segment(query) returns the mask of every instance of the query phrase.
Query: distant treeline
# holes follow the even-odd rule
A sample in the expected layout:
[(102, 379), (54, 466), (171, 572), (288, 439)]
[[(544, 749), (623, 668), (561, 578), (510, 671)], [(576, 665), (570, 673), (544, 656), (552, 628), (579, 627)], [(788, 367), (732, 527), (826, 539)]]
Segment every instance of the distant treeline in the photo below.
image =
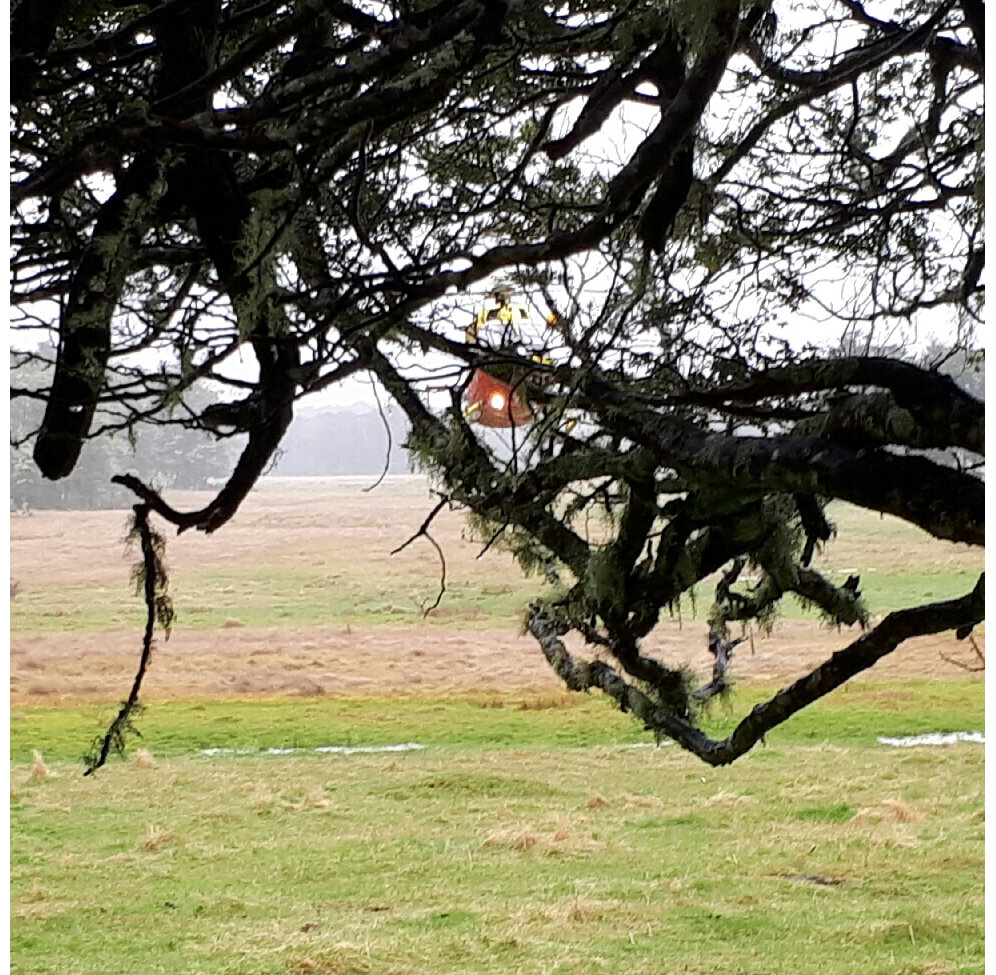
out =
[(285, 476), (314, 476), (379, 474), (387, 468), (387, 473), (408, 473), (410, 469), (408, 454), (403, 445), (408, 435), (408, 423), (402, 411), (386, 408), (383, 415), (373, 406), (358, 406), (344, 408), (328, 408), (312, 411), (302, 411), (294, 420), (281, 445), (281, 451), (272, 473)]
[(22, 414), (23, 401), (11, 405), (12, 442), (10, 449), (10, 510), (51, 509), (104, 509), (129, 507), (137, 500), (129, 490), (110, 482), (114, 475), (131, 473), (160, 489), (205, 489), (229, 475), (244, 441), (243, 437), (218, 441), (202, 432), (186, 429), (174, 424), (143, 427), (132, 440), (125, 432), (100, 437), (86, 444), (77, 467), (69, 477), (56, 481), (43, 478), (32, 460), (32, 440), (20, 441), (25, 431), (36, 428)]
[[(208, 434), (171, 425), (141, 427), (133, 441), (124, 433), (101, 437), (86, 444), (77, 469), (65, 480), (51, 481), (42, 478), (31, 457), (31, 440), (10, 445), (11, 510), (125, 508), (134, 503), (134, 495), (110, 481), (115, 474), (132, 473), (161, 489), (206, 489), (229, 476), (244, 442), (244, 437), (218, 440)], [(296, 418), (286, 436), (272, 473), (283, 475), (378, 475), (388, 463), (388, 473), (409, 473), (408, 453), (402, 446), (407, 436), (407, 424), (400, 413), (385, 413), (387, 424), (375, 407), (358, 407), (303, 412)], [(35, 401), (17, 400), (11, 406), (11, 439), (18, 440), (37, 426)]]
[[(10, 351), (12, 397), (10, 407), (10, 510), (124, 508), (133, 504), (136, 499), (127, 489), (111, 483), (112, 476), (129, 472), (158, 488), (205, 489), (212, 481), (229, 475), (244, 442), (244, 436), (219, 440), (199, 430), (185, 428), (180, 421), (190, 412), (180, 408), (160, 413), (157, 422), (142, 424), (131, 435), (125, 430), (97, 437), (86, 444), (71, 476), (55, 481), (44, 479), (33, 461), (32, 450), (44, 407), (43, 400), (30, 395), (32, 390), (45, 388), (50, 379), (56, 349), (46, 346), (33, 351)], [(217, 399), (211, 388), (196, 387), (185, 394), (189, 405), (198, 406)], [(110, 409), (98, 412), (96, 425), (120, 426), (120, 417)]]

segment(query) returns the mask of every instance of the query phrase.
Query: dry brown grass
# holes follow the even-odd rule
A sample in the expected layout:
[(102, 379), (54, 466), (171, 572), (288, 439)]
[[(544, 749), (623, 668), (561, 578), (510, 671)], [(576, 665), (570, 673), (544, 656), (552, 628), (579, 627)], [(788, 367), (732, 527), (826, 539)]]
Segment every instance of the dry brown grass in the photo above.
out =
[(31, 779), (45, 779), (51, 777), (52, 773), (44, 761), (42, 754), (37, 750), (33, 750), (33, 762), (31, 772)]
[(518, 853), (533, 852), (545, 856), (564, 856), (588, 854), (598, 849), (600, 845), (584, 828), (584, 824), (564, 821), (546, 823), (540, 827), (529, 825), (516, 825), (492, 831), (481, 842), (482, 847), (503, 847)]
[[(384, 486), (372, 495), (334, 484), (306, 487), (280, 480), (253, 493), (224, 531), (210, 537), (188, 533), (170, 540), (168, 555), (179, 615), (172, 639), (160, 647), (144, 688), (148, 700), (281, 696), (416, 694), (481, 694), (484, 707), (561, 708), (571, 700), (530, 637), (518, 634), (516, 624), (475, 625), (472, 604), (449, 613), (446, 603), (426, 622), (415, 607), (390, 616), (391, 625), (312, 619), (301, 625), (245, 625), (239, 608), (225, 609), (216, 629), (191, 629), (183, 620), (193, 601), (228, 600), (236, 588), (226, 575), (255, 565), (275, 574), (292, 571), (321, 581), (331, 594), (345, 580), (365, 591), (383, 590), (384, 608), (401, 605), (398, 593), (418, 580), (434, 595), (439, 565), (431, 547), (412, 545), (392, 559), (388, 553), (415, 530), (431, 505), (428, 493), (409, 482)], [(93, 607), (126, 598), (129, 559), (121, 544), (126, 512), (37, 512), (32, 519), (11, 518), (11, 576), (21, 594), (12, 608), (14, 616), (57, 586), (85, 586)], [(115, 621), (115, 610), (95, 614), (105, 629), (23, 635), (14, 626), (11, 649), (11, 702), (17, 704), (113, 700), (125, 692), (139, 651), (140, 631)], [(794, 680), (847, 642), (849, 635), (822, 628), (815, 621), (784, 620), (737, 658), (736, 676), (742, 683)], [(447, 589), (494, 599), (486, 593), (522, 593), (522, 607), (536, 590), (507, 555), (493, 548), (480, 560), (481, 544), (468, 538), (462, 514), (443, 510), (433, 525), (433, 534), (447, 555)], [(964, 674), (964, 670), (941, 658), (963, 649), (951, 634), (914, 641), (875, 667), (875, 679)], [(704, 673), (711, 666), (702, 619), (665, 619), (644, 643), (645, 651), (677, 665), (690, 665)], [(890, 549), (886, 543), (875, 548), (879, 573), (912, 564), (938, 564), (938, 543), (921, 539)], [(861, 566), (867, 539), (842, 535), (831, 548), (836, 564)], [(215, 590), (182, 596), (184, 581), (205, 573), (218, 579)], [(205, 495), (179, 492), (169, 499), (182, 508), (203, 505)], [(572, 649), (582, 650), (580, 641), (567, 640)]]
[(146, 748), (138, 748), (133, 756), (132, 763), (135, 767), (145, 769), (151, 769), (157, 767), (151, 752)]
[[(423, 972), (677, 972), (672, 959), (694, 959), (694, 972), (726, 972), (740, 959), (753, 972), (859, 972), (921, 972), (921, 962), (960, 961), (959, 970), (980, 970), (982, 829), (968, 818), (984, 802), (980, 749), (911, 753), (853, 748), (828, 765), (808, 746), (784, 746), (762, 761), (709, 773), (673, 748), (656, 753), (650, 770), (646, 751), (618, 750), (611, 766), (599, 750), (528, 749), (438, 749), (398, 756), (359, 755), (342, 762), (315, 755), (277, 761), (261, 757), (213, 762), (178, 755), (148, 774), (116, 762), (95, 783), (66, 771), (56, 783), (24, 784), (25, 843), (47, 829), (36, 859), (20, 865), (12, 903), (26, 937), (45, 937), (39, 920), (84, 907), (113, 919), (144, 897), (152, 923), (193, 952), (173, 961), (175, 972), (214, 953), (219, 971), (384, 973)], [(881, 818), (826, 822), (795, 818), (814, 801), (795, 797), (810, 780), (820, 785), (815, 802), (878, 810)], [(89, 942), (85, 927), (71, 944), (53, 935), (44, 967), (23, 959), (19, 971), (71, 971)], [(149, 937), (138, 930), (129, 936), (127, 961), (112, 942), (102, 960), (108, 971), (144, 971)], [(936, 933), (936, 946), (900, 956), (905, 929), (869, 929), (868, 922), (899, 917), (913, 922), (918, 943)], [(886, 799), (900, 799), (925, 815), (922, 823), (895, 822), (902, 809)], [(23, 899), (36, 881), (49, 895), (35, 904)], [(902, 845), (913, 830), (921, 841), (910, 856)], [(210, 889), (204, 886), (204, 864), (218, 874)], [(156, 801), (168, 791), (170, 812)], [(161, 911), (165, 899), (181, 909)]]
[(176, 836), (172, 829), (154, 824), (150, 824), (144, 837), (139, 841), (138, 846), (139, 849), (146, 852), (154, 852), (174, 843), (176, 840)]

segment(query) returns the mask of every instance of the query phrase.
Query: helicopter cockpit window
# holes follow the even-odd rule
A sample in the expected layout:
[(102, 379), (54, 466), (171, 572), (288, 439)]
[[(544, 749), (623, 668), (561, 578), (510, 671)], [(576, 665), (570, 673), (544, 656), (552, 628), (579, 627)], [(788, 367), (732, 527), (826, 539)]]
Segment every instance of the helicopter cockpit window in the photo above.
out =
[(541, 348), (544, 344), (543, 330), (537, 327), (533, 317), (525, 307), (515, 303), (503, 295), (494, 295), (478, 315), (468, 334), (469, 340), (492, 349), (514, 350), (527, 353)]
[(521, 332), (516, 323), (514, 311), (508, 305), (500, 308), (491, 308), (485, 314), (483, 320), (479, 325), (476, 338), (478, 343), (493, 348), (504, 348), (517, 345), (521, 342)]

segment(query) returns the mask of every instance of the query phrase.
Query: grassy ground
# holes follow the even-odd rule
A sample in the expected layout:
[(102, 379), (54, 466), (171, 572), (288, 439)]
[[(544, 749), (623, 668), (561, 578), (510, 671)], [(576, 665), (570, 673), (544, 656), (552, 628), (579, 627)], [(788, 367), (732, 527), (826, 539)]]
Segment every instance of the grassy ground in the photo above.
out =
[[(265, 567), (249, 567), (238, 571), (190, 573), (177, 578), (170, 591), (178, 610), (178, 623), (187, 628), (218, 628), (233, 618), (249, 628), (289, 625), (352, 625), (417, 622), (421, 605), (431, 605), (435, 595), (414, 588), (410, 574), (387, 575), (373, 584), (305, 569), (270, 575)], [(17, 599), (11, 621), (17, 633), (33, 634), (57, 631), (90, 631), (112, 626), (142, 626), (144, 609), (127, 586), (70, 585), (54, 587)], [(430, 615), (425, 622), (431, 627), (515, 625), (531, 599), (549, 587), (532, 580), (499, 581), (479, 588), (459, 583), (448, 585), (443, 612)], [(927, 570), (879, 574), (873, 566), (862, 575), (864, 596), (873, 613), (881, 614), (924, 601), (951, 599), (972, 591), (981, 569), (944, 566)], [(781, 615), (788, 620), (814, 616), (790, 597), (783, 602)], [(708, 607), (709, 591), (704, 587), (699, 595)]]
[[(100, 513), (12, 520), (12, 577), (24, 584), (11, 608), (16, 666), (30, 678), (11, 712), (11, 971), (23, 975), (299, 975), (303, 973), (654, 973), (658, 975), (963, 975), (983, 972), (983, 753), (977, 745), (899, 750), (878, 745), (876, 737), (983, 728), (984, 683), (951, 667), (949, 679), (913, 680), (936, 663), (884, 683), (880, 675), (848, 686), (782, 726), (732, 769), (712, 770), (674, 747), (652, 748), (639, 726), (600, 697), (530, 689), (467, 693), (366, 690), (358, 697), (308, 696), (260, 699), (154, 693), (127, 757), (84, 779), (79, 757), (107, 724), (134, 665), (131, 631), (119, 670), (95, 667), (100, 648), (142, 620), (115, 541), (121, 517)], [(497, 654), (523, 667), (492, 634), (511, 626), (538, 585), (493, 551), (482, 561), (455, 515), (437, 526), (448, 558), (447, 597), (437, 616), (419, 622), (419, 606), (434, 599), (439, 579), (434, 551), (389, 553), (416, 529), (427, 510), (423, 488), (409, 478), (365, 508), (343, 487), (295, 482), (261, 490), (219, 540), (186, 535), (169, 543), (179, 632), (196, 631), (203, 653), (175, 638), (157, 651), (155, 675), (205, 666), (267, 670), (259, 687), (293, 672), (342, 671), (348, 650), (383, 668), (445, 645), (447, 668), (466, 662), (478, 679)], [(836, 579), (858, 572), (873, 613), (969, 591), (982, 565), (979, 552), (936, 542), (894, 520), (842, 507), (835, 512), (841, 534), (819, 562)], [(420, 742), (424, 749), (387, 754), (263, 754), (264, 749)], [(462, 645), (449, 628), (490, 626), (494, 647), (477, 654), (476, 631)], [(726, 733), (734, 717), (719, 705), (706, 721), (713, 734)], [(774, 688), (740, 687), (737, 715)], [(70, 664), (92, 670), (88, 693), (67, 682)], [(375, 624), (378, 644), (366, 633), (349, 623)], [(64, 686), (79, 695), (57, 707)]]
[[(358, 548), (330, 542), (319, 534), (330, 530), (327, 512), (314, 501), (319, 496), (334, 504), (336, 495), (309, 495), (307, 485), (300, 487), (301, 509), (314, 524), (293, 525), (293, 530), (306, 532), (299, 547), (289, 543), (281, 553), (262, 551), (237, 557), (225, 556), (226, 538), (218, 539), (218, 559), (184, 565), (182, 542), (171, 542), (168, 552), (179, 560), (170, 585), (179, 624), (186, 628), (217, 628), (234, 619), (246, 627), (410, 623), (420, 619), (420, 607), (433, 604), (439, 589), (439, 567), (433, 550), (415, 545), (393, 557), (389, 554), (409, 533), (400, 514), (389, 532), (374, 532), (376, 517), (369, 526), (347, 513)], [(838, 504), (830, 508), (840, 534), (817, 560), (815, 565), (838, 582), (855, 572), (860, 575), (867, 604), (874, 615), (928, 600), (950, 599), (970, 592), (984, 564), (981, 550), (937, 541), (900, 520)], [(443, 541), (449, 564), (445, 598), (439, 611), (427, 617), (426, 625), (445, 627), (515, 625), (531, 599), (550, 588), (535, 578), (527, 579), (510, 559), (496, 555), (481, 563), (474, 558), (481, 548), (461, 538), (459, 527), (450, 526), (449, 538)], [(90, 631), (116, 626), (141, 626), (144, 610), (126, 583), (124, 562), (112, 577), (83, 579), (26, 587), (11, 606), (11, 628), (17, 634)], [(392, 487), (389, 500), (411, 523), (425, 503)], [(792, 598), (785, 600), (781, 612), (787, 620), (811, 616)], [(696, 597), (704, 610), (711, 598), (711, 586), (703, 582)]]
[[(154, 702), (136, 721), (143, 737), (130, 741), (131, 747), (145, 745), (161, 756), (182, 757), (202, 749), (220, 747), (254, 750), (283, 747), (312, 748), (328, 745), (376, 745), (412, 741), (427, 745), (455, 748), (585, 747), (646, 743), (651, 739), (630, 716), (619, 713), (603, 695), (558, 694), (538, 695), (332, 699), (279, 699), (263, 701)], [(789, 720), (770, 735), (769, 743), (873, 746), (878, 738), (984, 728), (982, 681), (950, 679), (848, 685)], [(34, 749), (58, 761), (78, 760), (92, 739), (105, 730), (117, 707), (106, 703), (67, 707), (14, 707), (11, 713), (11, 756), (14, 761), (30, 762)], [(703, 726), (714, 734), (722, 734), (766, 692), (748, 686), (737, 693), (735, 715), (718, 704), (708, 716)]]
[[(482, 725), (507, 731), (462, 745), (444, 742), (470, 726), (466, 702), (421, 702), (387, 728), (380, 723), (385, 702), (354, 702), (349, 715), (328, 701), (323, 744), (347, 727), (373, 741), (395, 733), (439, 742), (423, 751), (395, 754), (205, 757), (190, 754), (188, 738), (166, 743), (154, 761), (116, 763), (89, 779), (65, 761), (49, 761), (48, 774), (21, 759), (12, 764), (11, 971), (28, 975), (175, 973), (585, 973), (938, 975), (983, 972), (983, 754), (977, 746), (897, 751), (872, 744), (848, 744), (872, 693), (888, 694), (896, 729), (924, 704), (921, 688), (878, 688), (818, 714), (823, 744), (806, 744), (805, 730), (787, 732), (730, 769), (711, 770), (677, 749), (626, 748), (631, 733), (606, 706), (488, 709)], [(273, 739), (245, 732), (251, 709), (227, 713), (204, 706), (200, 725), (215, 728), (211, 743), (236, 746)], [(965, 684), (941, 706), (981, 714), (981, 686)], [(47, 723), (35, 715), (14, 723), (42, 742)], [(179, 728), (192, 716), (177, 712), (165, 718)]]
[[(189, 628), (216, 628), (235, 618), (245, 627), (411, 623), (420, 620), (420, 606), (433, 604), (436, 592), (421, 574), (416, 585), (409, 569), (382, 572), (375, 578), (350, 578), (346, 573), (310, 568), (284, 568), (277, 574), (266, 564), (222, 571), (208, 570), (177, 573), (170, 592), (178, 611), (177, 624)], [(57, 631), (90, 631), (113, 626), (142, 626), (145, 610), (128, 586), (80, 584), (48, 587), (16, 599), (11, 622), (17, 633), (33, 634)], [(453, 581), (447, 588), (445, 612), (428, 616), (428, 626), (483, 626), (517, 621), (536, 592), (536, 580), (514, 579), (477, 586)]]

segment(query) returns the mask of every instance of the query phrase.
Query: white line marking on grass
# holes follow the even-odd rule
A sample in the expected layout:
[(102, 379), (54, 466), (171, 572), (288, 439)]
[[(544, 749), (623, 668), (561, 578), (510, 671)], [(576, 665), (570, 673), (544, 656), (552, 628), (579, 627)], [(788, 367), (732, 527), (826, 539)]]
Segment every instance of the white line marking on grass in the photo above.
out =
[(210, 757), (240, 755), (284, 755), (298, 753), (324, 753), (349, 755), (356, 754), (395, 752), (402, 752), (425, 749), (424, 745), (412, 742), (379, 746), (351, 746), (335, 745), (319, 746), (314, 748), (274, 747), (264, 749), (230, 748), (214, 747), (199, 750), (198, 754)]
[(983, 733), (978, 731), (967, 732), (959, 731), (947, 733), (930, 733), (901, 737), (879, 737), (877, 742), (892, 747), (942, 746), (955, 744), (959, 742), (985, 744), (985, 737)]

